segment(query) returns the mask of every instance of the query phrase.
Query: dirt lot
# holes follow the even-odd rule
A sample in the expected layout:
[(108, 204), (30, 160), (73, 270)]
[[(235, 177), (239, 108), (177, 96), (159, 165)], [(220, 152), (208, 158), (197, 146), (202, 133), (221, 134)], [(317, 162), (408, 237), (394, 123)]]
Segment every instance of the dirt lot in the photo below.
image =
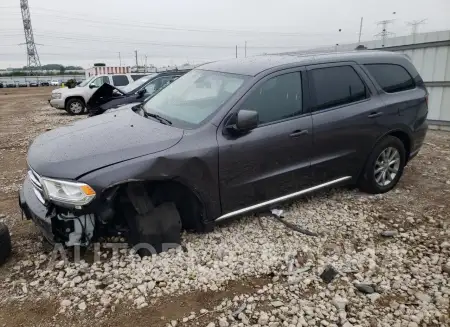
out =
[[(167, 288), (159, 280), (158, 294), (148, 293), (149, 305), (137, 310), (134, 295), (106, 306), (107, 310), (98, 311), (98, 306), (61, 312), (61, 299), (70, 297), (72, 302), (80, 303), (81, 293), (73, 295), (70, 290), (60, 288), (53, 281), (36, 290), (30, 285), (37, 276), (33, 269), (23, 269), (25, 262), (38, 260), (43, 253), (38, 233), (29, 221), (22, 220), (17, 203), (17, 192), (26, 173), (26, 152), (30, 141), (38, 134), (85, 117), (71, 117), (62, 111), (51, 108), (47, 103), (51, 88), (30, 89), (0, 89), (0, 217), (11, 229), (14, 251), (12, 257), (5, 266), (0, 268), (0, 326), (79, 326), (83, 325), (114, 326), (165, 326), (172, 321), (185, 325), (207, 325), (210, 321), (223, 327), (240, 325), (299, 326), (449, 326), (450, 294), (449, 274), (443, 272), (445, 264), (449, 265), (450, 242), (450, 133), (429, 131), (425, 144), (417, 158), (407, 167), (399, 186), (393, 191), (383, 196), (368, 196), (357, 191), (344, 189), (331, 192), (324, 192), (285, 207), (288, 219), (296, 219), (328, 235), (316, 240), (287, 231), (278, 224), (249, 217), (218, 228), (209, 236), (185, 235), (186, 243), (195, 246), (216, 240), (207, 251), (213, 252), (222, 247), (248, 260), (260, 261), (259, 252), (245, 247), (263, 237), (264, 241), (259, 247), (268, 245), (271, 252), (282, 238), (283, 246), (309, 248), (314, 257), (311, 272), (299, 273), (298, 289), (293, 286), (290, 271), (287, 275), (283, 272), (290, 269), (281, 263), (281, 259), (268, 264), (270, 257), (258, 268), (245, 269), (246, 263), (240, 262), (232, 277), (214, 280), (214, 288), (209, 284), (202, 289), (195, 286), (177, 291)], [(357, 271), (342, 273), (331, 285), (323, 285), (317, 276), (326, 264), (332, 264), (344, 272), (343, 261), (354, 263)], [(378, 299), (368, 298), (352, 290), (354, 281), (368, 281), (386, 286)], [(349, 300), (343, 319), (330, 302), (338, 295)], [(233, 311), (242, 299), (247, 299), (246, 317), (232, 318), (225, 307)], [(226, 241), (244, 230), (249, 235), (240, 246), (242, 253), (235, 248), (239, 240)], [(379, 235), (382, 230), (395, 230), (398, 234), (393, 238), (384, 238)], [(335, 249), (351, 244), (353, 251), (342, 254)], [(199, 272), (206, 266), (221, 271), (229, 269), (204, 263)], [(300, 310), (302, 316), (295, 312), (291, 314), (289, 305)], [(287, 305), (280, 308), (273, 301), (278, 299)], [(178, 283), (176, 275), (166, 283)], [(295, 266), (301, 268), (301, 260), (297, 257)], [(246, 252), (256, 251), (253, 256), (245, 257)], [(259, 301), (259, 307), (252, 306), (253, 301)], [(419, 296), (417, 292), (426, 293), (426, 298)], [(264, 292), (271, 294), (267, 297), (259, 296)], [(265, 324), (265, 311), (270, 318)]]

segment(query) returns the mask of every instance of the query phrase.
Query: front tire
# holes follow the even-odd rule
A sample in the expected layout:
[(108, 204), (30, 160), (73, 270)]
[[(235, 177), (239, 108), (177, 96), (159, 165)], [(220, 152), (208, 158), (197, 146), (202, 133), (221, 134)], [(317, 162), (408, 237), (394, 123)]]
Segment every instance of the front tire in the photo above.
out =
[(66, 110), (69, 114), (74, 115), (79, 115), (83, 113), (85, 108), (83, 101), (79, 99), (69, 99), (71, 100), (67, 101), (66, 108)]
[(404, 145), (401, 140), (393, 136), (387, 136), (380, 141), (374, 148), (367, 161), (362, 175), (359, 181), (359, 188), (365, 192), (373, 194), (386, 193), (395, 187), (402, 175), (406, 161), (406, 155)]

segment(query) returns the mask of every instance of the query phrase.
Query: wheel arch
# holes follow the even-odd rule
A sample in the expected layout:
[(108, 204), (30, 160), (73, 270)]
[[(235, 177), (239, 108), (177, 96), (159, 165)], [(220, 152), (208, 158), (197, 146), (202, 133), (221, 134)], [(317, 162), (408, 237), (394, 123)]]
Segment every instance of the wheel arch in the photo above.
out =
[(411, 142), (412, 138), (410, 134), (406, 131), (400, 128), (399, 128), (388, 131), (381, 136), (377, 138), (376, 142), (374, 142), (370, 151), (364, 161), (364, 162), (357, 175), (355, 181), (359, 180), (364, 172), (364, 169), (369, 159), (371, 154), (374, 149), (385, 137), (389, 136), (393, 136), (401, 140), (405, 148), (405, 165), (407, 164), (411, 150), (411, 146), (412, 146)]
[(126, 188), (130, 183), (140, 183), (144, 185), (154, 205), (157, 206), (164, 202), (174, 202), (179, 212), (182, 222), (183, 229), (188, 230), (194, 230), (198, 232), (206, 231), (208, 224), (205, 204), (200, 195), (191, 186), (179, 179), (175, 178), (173, 179), (160, 179), (150, 180), (138, 179), (128, 180), (112, 185), (106, 189), (102, 194), (106, 197), (113, 193), (112, 202), (116, 204), (120, 203), (127, 197)]

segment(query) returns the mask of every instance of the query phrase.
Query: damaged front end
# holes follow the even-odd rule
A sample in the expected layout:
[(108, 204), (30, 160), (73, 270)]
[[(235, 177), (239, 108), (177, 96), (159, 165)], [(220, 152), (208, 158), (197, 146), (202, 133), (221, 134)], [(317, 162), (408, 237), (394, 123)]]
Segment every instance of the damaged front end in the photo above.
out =
[(101, 87), (99, 87), (89, 100), (86, 105), (89, 116), (93, 116), (98, 115), (103, 113), (102, 105), (107, 103), (112, 100), (125, 97), (127, 94), (121, 90), (105, 82)]
[(19, 204), (27, 219), (33, 220), (49, 243), (62, 243), (67, 246), (88, 246), (95, 236), (96, 224), (95, 216), (86, 206), (94, 199), (96, 195), (94, 190), (86, 184), (60, 180), (50, 179), (40, 176), (30, 168), (26, 177), (22, 188), (19, 192)]

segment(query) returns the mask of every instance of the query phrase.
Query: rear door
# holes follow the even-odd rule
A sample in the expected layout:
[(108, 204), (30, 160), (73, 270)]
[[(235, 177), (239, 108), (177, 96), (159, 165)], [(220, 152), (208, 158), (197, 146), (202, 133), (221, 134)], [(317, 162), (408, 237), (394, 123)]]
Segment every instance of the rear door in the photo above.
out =
[(373, 78), (378, 85), (381, 99), (385, 105), (384, 112), (377, 120), (384, 128), (386, 132), (393, 130), (401, 130), (406, 132), (410, 135), (413, 142), (407, 151), (413, 153), (418, 150), (424, 140), (427, 129), (427, 125), (426, 120), (428, 112), (428, 108), (427, 99), (428, 93), (421, 78), (410, 62), (405, 59), (404, 62), (409, 69), (407, 70), (403, 65), (390, 63), (376, 63), (366, 64), (363, 66)]
[(383, 105), (378, 96), (371, 81), (361, 68), (353, 62), (309, 66), (307, 69), (312, 101), (313, 145), (311, 168), (316, 183), (321, 183), (349, 176), (355, 177), (359, 172), (378, 137), (382, 133), (380, 127), (377, 123), (376, 118)]
[(231, 136), (224, 132), (224, 126), (218, 129), (217, 137), (219, 146), (219, 175), (222, 206), (222, 213), (227, 213), (296, 192), (305, 188), (311, 184), (310, 160), (312, 141), (312, 122), (310, 114), (305, 109), (302, 87), (301, 67), (272, 74), (257, 82), (247, 94), (233, 107), (234, 113), (242, 109), (258, 111), (259, 115), (259, 126), (246, 134), (239, 136)]

